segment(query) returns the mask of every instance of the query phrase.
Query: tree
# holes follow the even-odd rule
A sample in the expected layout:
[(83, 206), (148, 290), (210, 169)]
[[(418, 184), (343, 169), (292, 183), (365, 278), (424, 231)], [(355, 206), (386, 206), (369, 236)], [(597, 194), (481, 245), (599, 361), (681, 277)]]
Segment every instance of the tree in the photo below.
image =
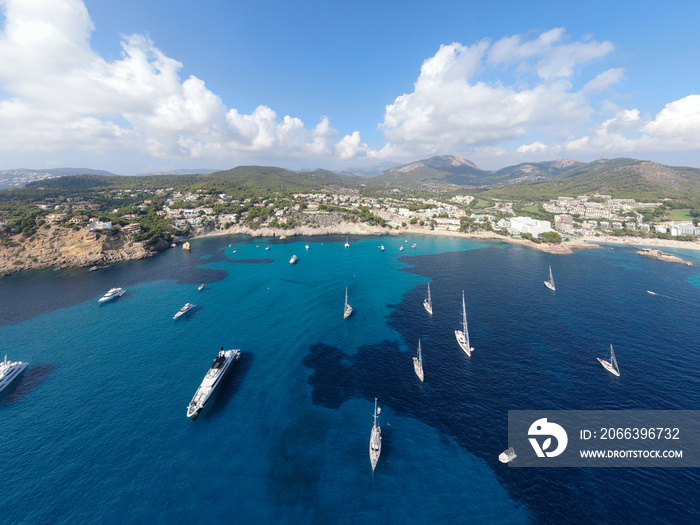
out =
[(559, 244), (562, 242), (562, 238), (559, 233), (552, 231), (544, 232), (539, 234), (538, 238), (546, 242), (555, 244)]

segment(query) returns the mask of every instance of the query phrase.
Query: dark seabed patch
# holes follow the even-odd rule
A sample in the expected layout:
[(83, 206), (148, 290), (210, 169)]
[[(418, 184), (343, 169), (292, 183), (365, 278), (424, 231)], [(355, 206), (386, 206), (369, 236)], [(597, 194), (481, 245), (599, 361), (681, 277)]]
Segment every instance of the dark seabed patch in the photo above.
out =
[(41, 385), (60, 365), (53, 363), (43, 363), (34, 366), (30, 366), (17, 378), (13, 382), (6, 390), (3, 402), (3, 406), (10, 406), (20, 402), (27, 396)]

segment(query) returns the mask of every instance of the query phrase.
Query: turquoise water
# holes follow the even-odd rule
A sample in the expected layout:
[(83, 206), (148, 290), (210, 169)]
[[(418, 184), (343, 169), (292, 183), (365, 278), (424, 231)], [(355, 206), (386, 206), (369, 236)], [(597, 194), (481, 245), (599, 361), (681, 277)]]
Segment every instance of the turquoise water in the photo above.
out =
[[(653, 514), (671, 523), (688, 521), (700, 510), (693, 491), (700, 477), (688, 469), (507, 469), (495, 459), (507, 445), (507, 409), (537, 408), (621, 408), (698, 409), (700, 356), (695, 340), (699, 326), (697, 269), (643, 258), (624, 248), (583, 251), (571, 256), (553, 256), (497, 242), (427, 237), (356, 238), (346, 250), (341, 236), (280, 240), (221, 237), (193, 241), (191, 253), (173, 249), (150, 259), (123, 264), (101, 271), (37, 272), (0, 279), (2, 351), (31, 365), (0, 397), (0, 466), (6, 523), (207, 523), (211, 522), (330, 523), (380, 519), (391, 523), (436, 522), (501, 523), (628, 520)], [(186, 419), (186, 407), (220, 347), (242, 349), (242, 356), (195, 423)], [(384, 440), (380, 463), (372, 476), (368, 453), (374, 396), (379, 399)], [(464, 288), (474, 354), (468, 359), (454, 342)], [(613, 342), (624, 377), (609, 378), (595, 361)], [(421, 337), (427, 381), (422, 386), (414, 374), (411, 360)], [(126, 288), (125, 296), (100, 306), (96, 300), (113, 285)], [(551, 263), (558, 289), (553, 295), (541, 284)], [(421, 306), (430, 281), (435, 314), (430, 318)], [(186, 301), (198, 307), (178, 321), (171, 318)], [(342, 314), (346, 286), (354, 313), (345, 321)], [(594, 499), (612, 490), (616, 503)], [(660, 375), (648, 363), (665, 367)], [(681, 254), (697, 261), (696, 251)]]

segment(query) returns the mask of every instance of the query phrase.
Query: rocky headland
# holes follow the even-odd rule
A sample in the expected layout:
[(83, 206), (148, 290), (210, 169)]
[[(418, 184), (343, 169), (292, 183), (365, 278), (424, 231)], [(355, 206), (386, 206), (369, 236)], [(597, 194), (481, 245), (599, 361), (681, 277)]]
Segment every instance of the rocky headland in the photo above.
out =
[(653, 258), (658, 260), (670, 262), (674, 262), (692, 266), (694, 265), (694, 263), (681, 258), (674, 255), (662, 251), (658, 249), (648, 248), (642, 248), (635, 253)]
[(168, 243), (161, 240), (154, 243), (133, 242), (130, 235), (119, 232), (112, 235), (99, 232), (90, 232), (84, 229), (76, 230), (53, 226), (39, 231), (27, 238), (18, 235), (8, 238), (0, 245), (0, 275), (5, 275), (20, 271), (49, 268), (74, 268), (97, 265), (101, 265), (149, 257), (168, 247)]

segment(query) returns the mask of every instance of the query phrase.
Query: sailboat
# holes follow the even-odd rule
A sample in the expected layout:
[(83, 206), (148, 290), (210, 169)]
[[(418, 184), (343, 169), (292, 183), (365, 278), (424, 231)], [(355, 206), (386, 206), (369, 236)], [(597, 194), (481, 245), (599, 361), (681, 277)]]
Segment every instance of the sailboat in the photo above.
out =
[(607, 370), (614, 375), (619, 377), (620, 375), (619, 367), (615, 356), (612, 344), (610, 346), (610, 361), (605, 360), (600, 358), (597, 358), (601, 365)]
[(462, 330), (455, 330), (455, 335), (458, 342), (460, 346), (469, 357), (471, 356), (471, 352), (475, 350), (470, 346), (467, 323), (466, 310), (464, 296), (464, 290), (462, 293), (463, 312), (462, 310)]
[(553, 291), (556, 291), (555, 283), (554, 283), (551, 266), (550, 264), (549, 269), (549, 279), (548, 281), (544, 281), (544, 285), (548, 288)]
[(344, 247), (347, 248), (350, 246), (348, 241), (348, 237), (346, 235), (346, 239)]
[(427, 298), (423, 301), (423, 305), (426, 311), (431, 315), (433, 314), (432, 304), (430, 291), (429, 282), (428, 285)]
[(346, 319), (351, 315), (353, 310), (351, 305), (348, 304), (348, 292), (346, 287), (345, 301), (344, 310), (344, 319)]
[(424, 380), (424, 375), (422, 363), (421, 347), (420, 340), (419, 341), (417, 357), (413, 357), (414, 370), (419, 379), (423, 382)]
[(381, 453), (381, 428), (377, 424), (377, 419), (378, 415), (381, 411), (381, 409), (377, 407), (377, 398), (375, 398), (374, 419), (369, 445), (369, 452), (373, 473), (374, 471)]

